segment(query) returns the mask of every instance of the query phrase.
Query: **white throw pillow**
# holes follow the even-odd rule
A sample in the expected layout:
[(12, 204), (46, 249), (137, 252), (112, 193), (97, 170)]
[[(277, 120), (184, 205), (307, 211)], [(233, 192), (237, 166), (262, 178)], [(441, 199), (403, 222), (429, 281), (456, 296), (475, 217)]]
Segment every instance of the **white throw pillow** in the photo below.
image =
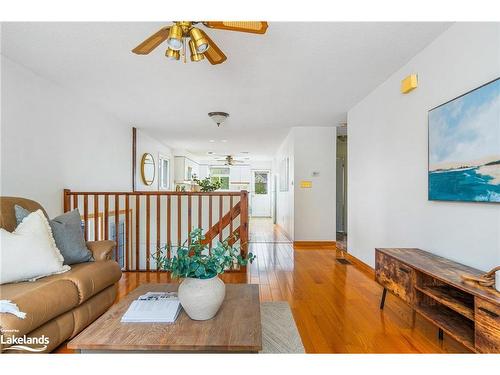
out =
[(0, 252), (0, 284), (30, 280), (31, 281), (42, 277), (65, 272), (71, 269), (69, 266), (63, 264), (64, 259), (56, 245), (47, 219), (41, 210), (37, 210), (26, 217), (24, 219), (12, 233), (0, 228), (1, 245)]

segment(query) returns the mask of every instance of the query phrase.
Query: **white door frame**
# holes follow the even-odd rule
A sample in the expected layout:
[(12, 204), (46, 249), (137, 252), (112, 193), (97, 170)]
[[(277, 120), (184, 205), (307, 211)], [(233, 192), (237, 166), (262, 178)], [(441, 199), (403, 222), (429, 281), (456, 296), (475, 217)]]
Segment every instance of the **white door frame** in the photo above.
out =
[[(251, 202), (250, 200), (251, 216), (254, 217), (272, 217), (271, 201), (272, 195), (272, 191), (271, 170), (267, 169), (252, 169), (251, 172), (251, 179), (250, 194)], [(268, 200), (268, 209), (269, 215), (259, 216), (254, 215), (253, 204), (253, 200), (255, 196), (254, 186), (255, 174), (257, 172), (264, 172), (268, 174), (267, 182), (268, 186), (267, 192)]]

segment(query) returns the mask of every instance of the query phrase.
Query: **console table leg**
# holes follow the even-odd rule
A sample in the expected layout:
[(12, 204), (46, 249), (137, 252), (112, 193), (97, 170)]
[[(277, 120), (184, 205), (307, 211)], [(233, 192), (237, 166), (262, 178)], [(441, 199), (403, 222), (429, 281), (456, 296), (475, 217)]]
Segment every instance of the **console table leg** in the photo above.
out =
[(384, 287), (383, 291), (380, 304), (380, 309), (383, 310), (385, 302), (387, 291), (386, 287), (385, 289)]
[(438, 330), (438, 338), (441, 342), (444, 338), (444, 333), (442, 329), (440, 327)]

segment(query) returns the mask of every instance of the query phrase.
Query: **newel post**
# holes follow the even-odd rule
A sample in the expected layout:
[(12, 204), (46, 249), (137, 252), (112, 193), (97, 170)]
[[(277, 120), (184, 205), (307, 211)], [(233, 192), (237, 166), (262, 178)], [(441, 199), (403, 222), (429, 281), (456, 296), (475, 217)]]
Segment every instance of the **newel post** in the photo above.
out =
[[(242, 257), (248, 255), (248, 240), (249, 236), (248, 229), (249, 231), (248, 223), (249, 219), (248, 200), (248, 192), (242, 189), (240, 196), (240, 249)], [(241, 271), (246, 271), (246, 267), (241, 267)]]
[(70, 211), (71, 207), (70, 200), (70, 196), (71, 190), (69, 189), (64, 189), (63, 192), (63, 208), (64, 212), (66, 212)]

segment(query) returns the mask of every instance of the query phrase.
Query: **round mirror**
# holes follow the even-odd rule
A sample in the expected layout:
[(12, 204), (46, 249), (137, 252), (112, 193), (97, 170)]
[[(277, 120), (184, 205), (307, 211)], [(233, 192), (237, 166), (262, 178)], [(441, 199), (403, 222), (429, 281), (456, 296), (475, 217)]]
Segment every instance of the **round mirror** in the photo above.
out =
[(150, 185), (154, 182), (155, 176), (155, 164), (153, 156), (149, 153), (145, 153), (142, 157), (141, 164), (141, 171), (142, 179), (145, 185)]

